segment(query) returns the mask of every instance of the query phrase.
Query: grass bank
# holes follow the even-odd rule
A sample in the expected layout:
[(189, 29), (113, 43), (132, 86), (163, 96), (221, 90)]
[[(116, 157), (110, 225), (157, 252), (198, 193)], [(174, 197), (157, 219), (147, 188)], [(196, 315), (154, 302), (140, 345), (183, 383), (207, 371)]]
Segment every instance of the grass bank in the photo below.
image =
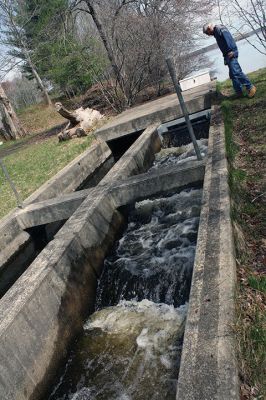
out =
[[(43, 141), (38, 141), (27, 146), (22, 147), (17, 151), (5, 157), (4, 160), (5, 165), (22, 199), (26, 198), (65, 166), (77, 156), (88, 148), (94, 140), (94, 136), (88, 136), (83, 138), (77, 138), (64, 142), (59, 143), (57, 137), (53, 137)], [(3, 172), (0, 167), (0, 219), (16, 206), (15, 197), (4, 177)]]
[[(251, 80), (257, 87), (257, 93), (254, 99), (243, 98), (235, 100), (229, 98), (222, 100), (221, 104), (224, 116), (225, 126), (227, 155), (229, 163), (229, 181), (232, 203), (232, 218), (235, 238), (238, 285), (236, 297), (237, 319), (235, 327), (237, 339), (241, 389), (241, 400), (260, 399), (266, 399), (266, 261), (266, 169), (266, 68), (249, 75)], [(219, 92), (228, 97), (233, 94), (230, 81), (218, 85)]]
[(56, 111), (54, 107), (49, 107), (41, 103), (42, 104), (36, 104), (28, 107), (22, 110), (18, 111), (18, 116), (25, 130), (30, 134), (36, 134), (41, 132), (44, 130), (48, 130), (55, 126), (67, 121)]

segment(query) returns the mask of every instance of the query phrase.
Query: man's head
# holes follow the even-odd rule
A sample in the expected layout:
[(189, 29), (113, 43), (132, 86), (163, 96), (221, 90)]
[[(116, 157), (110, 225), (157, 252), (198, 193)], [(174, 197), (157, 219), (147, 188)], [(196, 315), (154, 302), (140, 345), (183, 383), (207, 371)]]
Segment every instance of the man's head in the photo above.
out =
[(203, 29), (203, 33), (209, 36), (213, 35), (214, 33), (214, 25), (211, 23), (206, 23), (205, 25), (204, 23)]

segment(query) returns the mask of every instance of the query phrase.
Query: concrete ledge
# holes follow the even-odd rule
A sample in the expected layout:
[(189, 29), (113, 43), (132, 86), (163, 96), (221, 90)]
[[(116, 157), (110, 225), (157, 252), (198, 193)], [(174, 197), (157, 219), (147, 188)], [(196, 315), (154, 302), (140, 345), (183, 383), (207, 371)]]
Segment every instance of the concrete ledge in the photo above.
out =
[(87, 189), (50, 199), (28, 205), (24, 209), (19, 211), (16, 216), (17, 220), (19, 224), (22, 229), (26, 229), (35, 226), (47, 224), (53, 222), (65, 220), (72, 216), (76, 210), (86, 198), (93, 189)]
[[(140, 174), (110, 185), (106, 184), (105, 186), (108, 191), (115, 199), (117, 208), (128, 203), (163, 192), (175, 189), (198, 182), (203, 181), (205, 168), (205, 161), (195, 161), (188, 166), (186, 165), (162, 168), (158, 171), (148, 173)], [(68, 219), (76, 210), (87, 197), (91, 198), (92, 193), (97, 195), (97, 189), (88, 189), (77, 192), (38, 203), (31, 204), (17, 214), (17, 220), (22, 228), (26, 229), (34, 226), (46, 224), (57, 221)], [(99, 190), (102, 190), (103, 185), (99, 185)]]
[[(155, 124), (159, 125), (166, 122), (179, 118), (183, 115), (176, 94), (172, 94), (158, 99), (130, 109), (122, 113), (108, 124), (107, 124), (96, 132), (97, 137), (107, 142), (132, 133), (146, 129), (148, 125)], [(211, 107), (210, 91), (213, 87), (213, 82), (187, 91), (184, 95), (189, 114), (194, 113)]]
[[(62, 194), (72, 192), (78, 188), (83, 182), (89, 179), (94, 179), (94, 175), (102, 172), (106, 167), (108, 169), (115, 163), (110, 150), (106, 143), (102, 142), (98, 142), (93, 145), (87, 150), (77, 157), (57, 174), (43, 185), (29, 197), (24, 202), (25, 208), (30, 204), (46, 199), (52, 198)], [(5, 268), (8, 263), (22, 252), (27, 253), (27, 248), (30, 240), (30, 236), (27, 232), (22, 233), (25, 226), (18, 224), (17, 216), (20, 212), (20, 209), (15, 209), (0, 221), (0, 270)], [(21, 242), (22, 234), (29, 239), (25, 241), (25, 248)]]
[(93, 309), (97, 279), (100, 274), (104, 258), (108, 250), (113, 243), (114, 237), (123, 224), (123, 218), (115, 209), (113, 199), (103, 191), (80, 206), (77, 214), (72, 217), (58, 234), (17, 281), (2, 299), (0, 303), (0, 398), (7, 400), (37, 400), (41, 398), (49, 385), (50, 380), (63, 357), (70, 341), (82, 328), (83, 318)]
[[(137, 174), (146, 170), (153, 162), (155, 153), (159, 151), (161, 147), (161, 142), (157, 130), (157, 126), (154, 125), (147, 128), (131, 147), (127, 151), (101, 181), (98, 187), (108, 186), (113, 182)], [(89, 194), (91, 190), (84, 190), (79, 192), (69, 194), (29, 205), (22, 210), (18, 211), (16, 216), (20, 226), (24, 229), (34, 226), (44, 224), (69, 218)]]
[(186, 186), (198, 183), (203, 182), (205, 170), (205, 161), (196, 161), (188, 165), (165, 167), (158, 171), (153, 171), (153, 172), (131, 177), (126, 180), (119, 183), (116, 182), (111, 186), (110, 191), (117, 207), (119, 207), (156, 195), (160, 193), (172, 191)]
[(77, 157), (64, 168), (60, 171), (25, 200), (26, 205), (55, 197), (62, 194), (71, 192), (75, 190), (86, 180), (94, 174), (96, 169), (103, 165), (108, 159), (112, 157), (111, 151), (105, 142), (98, 142), (93, 145), (87, 150)]
[(115, 165), (107, 174), (100, 183), (100, 185), (105, 184), (143, 172), (150, 167), (154, 159), (154, 154), (161, 149), (161, 141), (157, 132), (158, 124), (155, 124), (148, 126), (138, 139), (135, 142), (126, 152)]
[(233, 239), (230, 216), (230, 201), (228, 185), (228, 174), (225, 153), (224, 130), (220, 109), (215, 108), (212, 115), (209, 142), (208, 158), (203, 190), (203, 203), (200, 220), (196, 253), (185, 333), (177, 391), (177, 400), (239, 400), (238, 374), (235, 353), (235, 346), (232, 326), (234, 319), (235, 260)]

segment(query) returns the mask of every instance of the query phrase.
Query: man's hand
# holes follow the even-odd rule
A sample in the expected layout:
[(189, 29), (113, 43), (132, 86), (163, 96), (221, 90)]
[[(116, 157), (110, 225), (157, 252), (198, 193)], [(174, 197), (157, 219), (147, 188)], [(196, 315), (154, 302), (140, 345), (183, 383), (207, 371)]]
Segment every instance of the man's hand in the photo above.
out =
[(229, 58), (230, 59), (234, 58), (234, 52), (232, 51), (230, 51), (227, 55)]

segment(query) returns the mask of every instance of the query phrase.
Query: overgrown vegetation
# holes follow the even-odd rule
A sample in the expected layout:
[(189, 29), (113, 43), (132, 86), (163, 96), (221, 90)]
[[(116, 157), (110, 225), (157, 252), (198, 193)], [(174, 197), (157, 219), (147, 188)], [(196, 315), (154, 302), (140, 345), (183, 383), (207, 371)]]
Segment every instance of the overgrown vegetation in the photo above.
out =
[(241, 386), (241, 400), (266, 399), (266, 267), (266, 234), (266, 204), (265, 200), (266, 192), (266, 143), (265, 139), (266, 129), (266, 69), (250, 74), (250, 77), (257, 87), (257, 93), (254, 99), (243, 98), (237, 100), (229, 99), (232, 93), (230, 81), (220, 84), (218, 89), (229, 98), (222, 102), (225, 125), (227, 154), (229, 163), (229, 180), (232, 202), (232, 217), (235, 237), (238, 284), (238, 288), (236, 296), (237, 320), (235, 327), (237, 337)]

